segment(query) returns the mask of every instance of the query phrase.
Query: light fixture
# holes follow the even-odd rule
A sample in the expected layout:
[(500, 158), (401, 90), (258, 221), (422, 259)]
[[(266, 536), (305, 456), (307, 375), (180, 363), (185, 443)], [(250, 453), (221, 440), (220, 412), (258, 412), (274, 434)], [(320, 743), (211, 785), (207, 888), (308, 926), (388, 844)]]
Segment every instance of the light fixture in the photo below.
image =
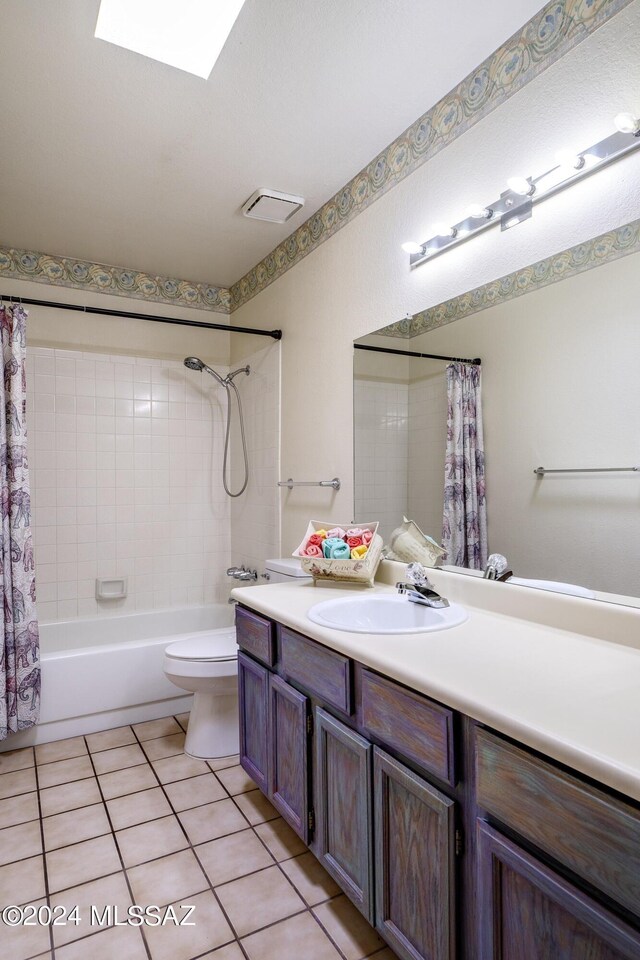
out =
[(95, 37), (203, 78), (208, 78), (243, 5), (244, 0), (163, 0), (101, 0), (95, 32)]
[(449, 225), (443, 222), (439, 222), (433, 225), (433, 231), (436, 236), (446, 238), (455, 238), (457, 234), (457, 228)]
[(537, 176), (509, 178), (508, 187), (495, 202), (484, 205), (476, 203), (468, 207), (464, 219), (455, 224), (439, 223), (434, 225), (432, 237), (422, 243), (403, 244), (403, 248), (410, 256), (410, 266), (414, 267), (437, 256), (499, 223), (504, 232), (532, 217), (535, 205), (632, 152), (640, 147), (640, 119), (629, 113), (620, 113), (613, 120), (617, 131), (581, 151), (562, 150), (556, 153), (556, 164)]
[(614, 125), (619, 132), (626, 133), (630, 133), (636, 136), (640, 136), (640, 120), (630, 113), (626, 112), (620, 112), (614, 119)]
[(523, 177), (513, 177), (508, 179), (507, 184), (510, 191), (521, 196), (528, 196), (534, 193), (535, 189), (535, 186), (530, 179)]
[(479, 204), (472, 204), (467, 211), (468, 216), (474, 219), (490, 219), (493, 215), (493, 209), (485, 207)]
[(564, 168), (576, 170), (580, 170), (585, 164), (585, 159), (584, 157), (569, 150), (564, 149), (559, 151), (555, 154), (555, 158), (558, 165)]
[(418, 243), (414, 241), (408, 241), (401, 244), (401, 246), (403, 251), (410, 254), (418, 254), (423, 253), (424, 249), (423, 245)]

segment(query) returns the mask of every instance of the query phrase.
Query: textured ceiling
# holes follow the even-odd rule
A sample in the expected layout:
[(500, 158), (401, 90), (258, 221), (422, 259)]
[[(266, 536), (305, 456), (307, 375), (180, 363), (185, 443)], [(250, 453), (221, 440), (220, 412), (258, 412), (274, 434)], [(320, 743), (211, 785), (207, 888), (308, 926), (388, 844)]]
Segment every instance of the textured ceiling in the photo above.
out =
[[(0, 243), (229, 286), (286, 237), (422, 113), (429, 108), (537, 11), (540, 0), (461, 0), (447, 5), (401, 0), (247, 0), (208, 82), (93, 38), (99, 0), (0, 0), (3, 44), (0, 60), (2, 149), (0, 153)], [(260, 186), (304, 195), (305, 208), (284, 226), (248, 220), (240, 215), (241, 204)]]

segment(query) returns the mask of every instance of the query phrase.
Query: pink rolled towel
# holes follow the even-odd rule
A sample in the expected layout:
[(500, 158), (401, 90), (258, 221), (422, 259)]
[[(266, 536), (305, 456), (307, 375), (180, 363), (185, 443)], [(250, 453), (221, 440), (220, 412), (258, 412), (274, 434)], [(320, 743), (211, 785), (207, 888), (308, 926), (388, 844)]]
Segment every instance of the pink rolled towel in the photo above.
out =
[(323, 551), (321, 547), (316, 544), (309, 543), (301, 552), (303, 556), (315, 558), (323, 558)]
[(373, 537), (373, 532), (369, 530), (363, 530), (362, 535), (362, 541), (365, 545), (369, 545)]
[(345, 530), (339, 527), (335, 527), (327, 532), (327, 539), (334, 538), (341, 539), (345, 539), (346, 535)]
[(356, 537), (362, 537), (364, 532), (362, 528), (351, 528), (346, 531), (347, 538)]

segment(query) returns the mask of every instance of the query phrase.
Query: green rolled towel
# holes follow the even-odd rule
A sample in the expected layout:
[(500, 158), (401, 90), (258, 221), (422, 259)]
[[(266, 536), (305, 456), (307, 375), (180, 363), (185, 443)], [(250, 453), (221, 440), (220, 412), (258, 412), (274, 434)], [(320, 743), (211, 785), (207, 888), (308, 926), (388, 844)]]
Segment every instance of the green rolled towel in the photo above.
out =
[(330, 545), (329, 552), (329, 559), (350, 559), (351, 555), (351, 551), (347, 543), (341, 539), (337, 539)]

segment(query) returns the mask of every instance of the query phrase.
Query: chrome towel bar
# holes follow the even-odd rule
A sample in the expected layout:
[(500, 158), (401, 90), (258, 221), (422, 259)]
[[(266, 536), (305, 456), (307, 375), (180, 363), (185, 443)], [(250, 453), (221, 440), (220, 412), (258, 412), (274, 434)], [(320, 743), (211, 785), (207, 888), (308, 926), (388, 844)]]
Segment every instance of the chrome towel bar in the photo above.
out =
[(280, 481), (276, 484), (280, 487), (286, 487), (290, 490), (294, 487), (302, 486), (315, 487), (331, 487), (336, 491), (340, 490), (341, 482), (339, 478), (336, 477), (331, 480), (315, 481), (307, 482), (295, 481), (291, 478), (289, 478), (285, 481)]
[(570, 468), (550, 469), (542, 467), (537, 467), (533, 472), (540, 477), (550, 473), (592, 473), (615, 472), (640, 472), (640, 467), (636, 466), (630, 467), (602, 468)]

